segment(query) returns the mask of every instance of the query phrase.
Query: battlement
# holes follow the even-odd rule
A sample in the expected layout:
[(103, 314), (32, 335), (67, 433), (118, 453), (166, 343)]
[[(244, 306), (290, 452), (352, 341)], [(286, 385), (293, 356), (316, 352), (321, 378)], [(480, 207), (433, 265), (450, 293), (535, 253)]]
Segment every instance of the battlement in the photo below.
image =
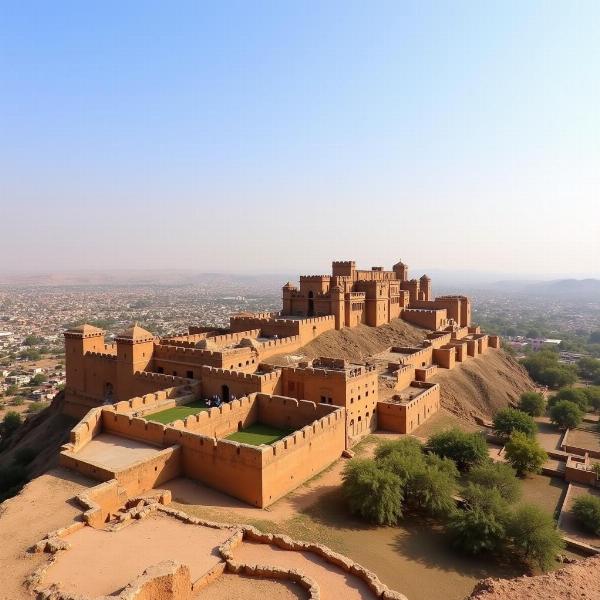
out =
[(115, 354), (103, 352), (95, 351), (89, 351), (84, 354), (85, 357), (96, 358), (107, 360), (117, 360), (117, 355)]
[(247, 373), (228, 369), (224, 369), (208, 366), (201, 366), (201, 376), (205, 377), (213, 375), (217, 375), (239, 381), (246, 382), (255, 382), (259, 383), (278, 380), (282, 372), (278, 369), (265, 373)]

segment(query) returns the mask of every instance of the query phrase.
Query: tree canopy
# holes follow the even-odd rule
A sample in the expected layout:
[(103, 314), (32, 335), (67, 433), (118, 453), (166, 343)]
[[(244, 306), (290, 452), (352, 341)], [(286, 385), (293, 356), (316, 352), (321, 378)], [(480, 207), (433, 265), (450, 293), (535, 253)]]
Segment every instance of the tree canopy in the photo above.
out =
[(578, 405), (568, 400), (560, 400), (550, 408), (550, 418), (552, 422), (556, 424), (561, 428), (576, 428), (581, 422), (583, 417), (583, 413)]
[(524, 392), (520, 397), (518, 409), (532, 416), (541, 416), (545, 413), (546, 402), (542, 393), (535, 392)]
[(488, 457), (488, 453), (486, 441), (480, 433), (467, 433), (457, 428), (453, 428), (433, 435), (429, 438), (427, 445), (433, 453), (443, 458), (448, 458), (455, 462), (457, 468), (461, 471), (467, 471), (475, 465), (484, 462)]
[(517, 474), (522, 475), (526, 473), (536, 473), (541, 471), (541, 467), (548, 458), (547, 454), (535, 439), (528, 436), (521, 432), (515, 431), (511, 436), (505, 447), (506, 461), (516, 470)]
[(534, 436), (537, 430), (537, 425), (531, 416), (526, 413), (516, 409), (510, 408), (506, 408), (497, 412), (493, 420), (493, 426), (495, 434), (502, 438), (508, 439), (514, 431), (519, 431), (529, 436)]
[(573, 505), (573, 513), (580, 524), (587, 530), (596, 535), (600, 535), (600, 497), (589, 495), (582, 495), (576, 499)]

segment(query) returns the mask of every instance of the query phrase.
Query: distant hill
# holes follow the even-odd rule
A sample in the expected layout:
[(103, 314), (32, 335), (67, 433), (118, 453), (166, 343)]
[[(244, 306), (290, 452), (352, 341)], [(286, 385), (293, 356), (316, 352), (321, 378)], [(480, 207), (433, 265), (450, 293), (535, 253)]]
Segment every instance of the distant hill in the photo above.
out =
[(600, 279), (587, 278), (589, 279), (563, 279), (547, 281), (511, 281), (513, 280), (495, 282), (491, 287), (511, 292), (533, 295), (541, 295), (551, 297), (600, 299)]

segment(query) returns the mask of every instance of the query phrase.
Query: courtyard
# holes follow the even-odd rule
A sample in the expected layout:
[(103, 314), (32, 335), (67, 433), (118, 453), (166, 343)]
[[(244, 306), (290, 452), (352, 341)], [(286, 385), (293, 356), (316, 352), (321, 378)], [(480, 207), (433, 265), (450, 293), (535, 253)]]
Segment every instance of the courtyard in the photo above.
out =
[(289, 429), (282, 429), (261, 423), (255, 423), (246, 427), (239, 431), (233, 433), (226, 437), (226, 439), (237, 442), (257, 446), (264, 444), (269, 445), (291, 434), (295, 430)]
[(144, 416), (148, 420), (164, 424), (168, 424), (178, 420), (183, 420), (189, 416), (199, 413), (208, 409), (204, 400), (199, 399), (187, 404), (177, 406), (161, 411)]

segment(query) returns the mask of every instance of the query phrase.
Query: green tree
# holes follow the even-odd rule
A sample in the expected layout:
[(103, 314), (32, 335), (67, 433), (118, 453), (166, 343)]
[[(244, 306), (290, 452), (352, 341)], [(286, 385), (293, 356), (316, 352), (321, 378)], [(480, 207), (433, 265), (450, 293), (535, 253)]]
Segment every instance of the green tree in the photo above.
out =
[(465, 498), (465, 508), (453, 513), (448, 523), (448, 530), (455, 546), (462, 550), (471, 554), (478, 554), (484, 551), (491, 551), (496, 550), (503, 546), (506, 535), (506, 528), (509, 518), (509, 511), (507, 503), (503, 500), (497, 490), (484, 488), (478, 485), (469, 484), (463, 494)]
[(343, 491), (351, 512), (369, 521), (382, 525), (395, 525), (402, 516), (402, 504), (403, 500), (402, 481), (399, 476), (388, 470), (380, 468), (374, 461), (366, 459), (353, 459), (346, 464), (343, 473)]
[(532, 416), (541, 416), (545, 413), (546, 402), (542, 393), (534, 392), (524, 392), (520, 397), (518, 409)]
[(600, 498), (587, 494), (581, 496), (576, 499), (573, 505), (573, 512), (578, 522), (588, 531), (596, 535), (600, 535)]
[(12, 385), (9, 386), (6, 391), (6, 396), (13, 396), (17, 394), (19, 389), (17, 385), (12, 384)]
[(514, 432), (511, 436), (505, 447), (505, 453), (507, 462), (515, 469), (518, 475), (522, 475), (526, 473), (536, 473), (541, 471), (541, 467), (548, 458), (547, 454), (535, 439), (528, 436), (521, 432)]
[(522, 492), (521, 487), (521, 482), (517, 479), (515, 471), (510, 465), (503, 463), (489, 462), (473, 467), (468, 476), (469, 481), (483, 488), (488, 488), (497, 490), (503, 500), (512, 503), (516, 502), (520, 497)]
[(592, 407), (595, 411), (600, 411), (600, 386), (590, 386), (583, 388), (581, 388), (587, 399), (588, 406)]
[(8, 411), (4, 416), (2, 423), (2, 435), (8, 437), (21, 426), (22, 420), (20, 414), (14, 411)]
[(562, 400), (554, 404), (550, 409), (550, 418), (552, 422), (556, 424), (561, 428), (576, 428), (581, 422), (583, 417), (583, 413), (578, 405), (567, 400)]
[(578, 361), (577, 366), (580, 376), (591, 381), (595, 383), (600, 383), (600, 360), (590, 357), (583, 357)]
[(568, 401), (578, 405), (582, 412), (586, 412), (589, 407), (588, 395), (585, 392), (583, 388), (564, 387), (551, 397), (549, 401), (549, 408), (561, 401)]
[(554, 520), (551, 515), (534, 505), (525, 504), (517, 508), (510, 517), (507, 528), (507, 533), (511, 544), (518, 554), (528, 563), (545, 571), (549, 570), (555, 562), (556, 556), (565, 547), (560, 534), (556, 529)]
[(506, 408), (497, 412), (493, 420), (493, 426), (495, 434), (502, 438), (508, 439), (514, 431), (519, 431), (529, 436), (534, 436), (537, 430), (537, 425), (531, 416), (524, 412), (511, 408)]
[(453, 497), (456, 490), (456, 479), (446, 471), (432, 466), (428, 466), (417, 472), (407, 481), (406, 492), (407, 503), (416, 509), (432, 516), (442, 517), (451, 514), (455, 508), (455, 501)]
[(468, 433), (456, 428), (435, 434), (428, 439), (428, 446), (432, 452), (443, 458), (448, 458), (454, 461), (460, 471), (467, 471), (475, 465), (484, 462), (488, 457), (487, 445), (483, 436), (478, 433)]
[(30, 385), (35, 386), (37, 386), (47, 381), (47, 376), (41, 373), (40, 373), (33, 376), (30, 381)]

